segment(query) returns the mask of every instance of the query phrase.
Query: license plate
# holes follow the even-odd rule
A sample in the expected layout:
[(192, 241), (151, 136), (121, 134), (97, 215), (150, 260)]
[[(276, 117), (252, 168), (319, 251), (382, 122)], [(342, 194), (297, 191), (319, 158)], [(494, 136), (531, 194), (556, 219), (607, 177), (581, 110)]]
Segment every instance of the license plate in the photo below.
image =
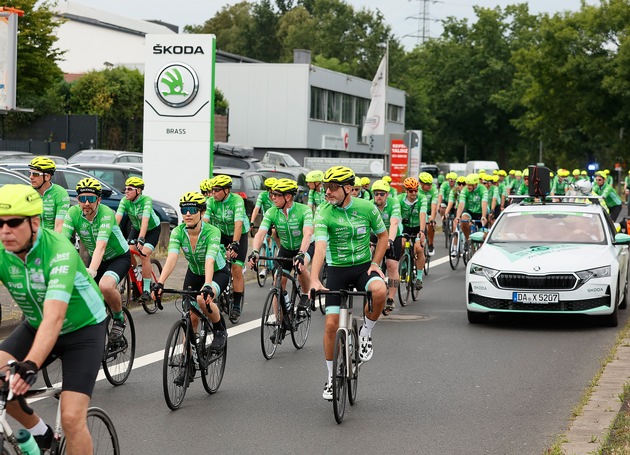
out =
[(559, 303), (559, 293), (535, 293), (527, 292), (523, 293), (519, 292), (513, 292), (513, 302), (517, 303), (540, 304)]

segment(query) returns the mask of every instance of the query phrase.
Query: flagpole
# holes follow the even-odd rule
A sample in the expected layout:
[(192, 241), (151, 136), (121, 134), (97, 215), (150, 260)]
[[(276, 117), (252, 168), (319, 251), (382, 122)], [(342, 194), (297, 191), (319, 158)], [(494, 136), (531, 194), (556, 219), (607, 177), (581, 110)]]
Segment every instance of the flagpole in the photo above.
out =
[(387, 94), (388, 84), (389, 62), (389, 40), (386, 41), (385, 66), (385, 71), (384, 77), (385, 81), (384, 98), (384, 104), (385, 108), (384, 117), (384, 153), (386, 170), (388, 175), (391, 173), (391, 151), (389, 146), (388, 129), (387, 127), (388, 123), (388, 115)]

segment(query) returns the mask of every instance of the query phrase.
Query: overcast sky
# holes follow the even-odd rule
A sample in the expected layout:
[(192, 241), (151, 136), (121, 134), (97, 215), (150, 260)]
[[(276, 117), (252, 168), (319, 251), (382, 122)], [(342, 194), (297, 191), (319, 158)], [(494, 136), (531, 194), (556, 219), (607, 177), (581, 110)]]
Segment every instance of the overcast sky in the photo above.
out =
[[(428, 16), (428, 36), (438, 37), (442, 30), (441, 21), (450, 16), (458, 18), (468, 18), (471, 22), (474, 18), (473, 5), (491, 8), (498, 6), (504, 7), (510, 4), (528, 3), (531, 13), (547, 12), (551, 14), (565, 10), (576, 11), (580, 10), (580, 0), (529, 0), (529, 2), (513, 0), (346, 0), (358, 9), (365, 7), (371, 10), (379, 9), (397, 37), (401, 38), (406, 48), (412, 48), (418, 41), (417, 35), (422, 34), (423, 22), (418, 18)], [(73, 2), (139, 19), (157, 19), (180, 26), (180, 30), (186, 25), (199, 25), (216, 14), (223, 6), (238, 3), (238, 0), (231, 1), (221, 0), (106, 0), (72, 0)], [(590, 4), (597, 4), (598, 0), (586, 0)], [(428, 8), (427, 15), (424, 8)]]

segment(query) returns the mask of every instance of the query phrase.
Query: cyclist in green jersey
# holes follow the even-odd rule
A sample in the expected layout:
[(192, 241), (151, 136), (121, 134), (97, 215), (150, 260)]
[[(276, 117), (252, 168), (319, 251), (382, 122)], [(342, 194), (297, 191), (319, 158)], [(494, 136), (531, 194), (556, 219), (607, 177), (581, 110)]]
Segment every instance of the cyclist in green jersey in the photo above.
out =
[[(369, 361), (373, 355), (372, 330), (384, 308), (386, 297), (386, 286), (384, 280), (384, 275), (379, 266), (387, 248), (388, 240), (387, 230), (377, 209), (371, 202), (352, 197), (351, 190), (355, 177), (354, 172), (349, 168), (342, 166), (334, 166), (326, 171), (324, 176), (327, 204), (320, 206), (315, 215), (315, 251), (312, 263), (310, 288), (317, 290), (325, 289), (319, 279), (321, 269), (325, 259), (328, 265), (327, 285), (330, 290), (348, 289), (351, 285), (359, 290), (372, 291), (373, 307), (371, 313), (366, 305), (364, 309), (365, 316), (359, 334), (359, 356), (362, 361)], [(328, 374), (323, 393), (324, 399), (332, 400), (333, 353), (335, 336), (339, 323), (340, 297), (329, 295), (326, 299), (326, 314), (324, 344), (324, 350)], [(370, 231), (377, 235), (378, 239), (372, 258), (370, 252)]]
[[(35, 383), (38, 369), (52, 361), (51, 354), (62, 357), (63, 380), (61, 398), (61, 422), (65, 433), (67, 453), (71, 455), (92, 453), (92, 440), (86, 424), (87, 409), (101, 363), (105, 340), (105, 305), (97, 285), (88, 273), (76, 249), (65, 237), (40, 225), (43, 203), (37, 191), (28, 185), (7, 184), (0, 188), (0, 278), (22, 310), (25, 318), (0, 345), (0, 365), (6, 365), (10, 360), (17, 361), (17, 373), (9, 384), (15, 395), (22, 395)], [(54, 432), (35, 414), (26, 414), (16, 400), (7, 403), (7, 411), (31, 433), (42, 450), (48, 449)]]
[(616, 222), (618, 217), (621, 212), (622, 206), (621, 198), (617, 194), (613, 187), (606, 183), (606, 174), (602, 171), (597, 171), (595, 174), (595, 184), (593, 187), (593, 192), (599, 196), (601, 196), (605, 202), (608, 208), (610, 216), (613, 222)]
[(42, 216), (43, 227), (61, 232), (65, 216), (69, 208), (70, 204), (69, 196), (67, 190), (59, 185), (53, 184), (52, 179), (56, 169), (56, 164), (52, 159), (41, 156), (31, 160), (29, 164), (29, 176), (32, 187), (37, 190), (43, 200), (44, 206)]
[(428, 253), (429, 257), (435, 254), (433, 245), (435, 233), (435, 228), (438, 203), (438, 192), (433, 183), (433, 176), (427, 172), (421, 172), (418, 179), (420, 183), (419, 193), (424, 195), (427, 199), (428, 211), (427, 229)]
[(234, 304), (230, 319), (234, 324), (240, 316), (244, 289), (243, 267), (247, 254), (248, 244), (246, 235), (249, 231), (249, 221), (246, 215), (244, 201), (240, 195), (231, 192), (232, 178), (226, 175), (217, 175), (212, 180), (212, 186), (213, 198), (207, 201), (207, 210), (203, 220), (209, 220), (211, 224), (217, 227), (221, 233), (221, 243), (226, 249), (226, 253), (232, 260), (231, 272), (233, 281), (234, 297)]
[[(167, 259), (159, 279), (152, 291), (152, 298), (161, 296), (164, 285), (175, 268), (181, 250), (188, 262), (188, 266), (184, 280), (183, 288), (203, 291), (196, 299), (196, 308), (200, 309), (210, 320), (213, 324), (213, 340), (210, 348), (217, 351), (223, 349), (227, 341), (227, 331), (224, 319), (214, 300), (227, 286), (229, 282), (229, 269), (226, 262), (224, 250), (220, 243), (221, 233), (218, 228), (203, 221), (203, 216), (206, 209), (206, 200), (204, 196), (195, 192), (187, 192), (180, 199), (179, 204), (183, 222), (172, 230), (169, 242)], [(192, 310), (190, 314), (194, 329), (196, 329), (199, 318)], [(174, 380), (180, 383), (184, 380), (183, 376)]]
[(456, 172), (450, 172), (445, 175), (445, 180), (440, 186), (438, 194), (437, 206), (440, 214), (441, 218), (444, 219), (446, 209), (448, 202), (448, 197), (451, 191), (454, 187), (458, 176)]
[(212, 197), (212, 179), (205, 179), (200, 182), (200, 192), (206, 199), (206, 201), (210, 198)]
[(270, 208), (274, 206), (273, 202), (270, 197), (271, 187), (276, 183), (278, 179), (272, 177), (265, 179), (264, 184), (266, 191), (262, 192), (258, 195), (256, 203), (251, 215), (250, 220), (250, 225), (255, 225), (255, 220), (259, 213), (263, 214)]
[(160, 221), (153, 209), (152, 198), (143, 194), (145, 185), (143, 179), (136, 177), (129, 177), (125, 183), (125, 196), (121, 201), (116, 213), (116, 221), (119, 225), (124, 214), (127, 214), (132, 226), (128, 241), (132, 244), (131, 248), (139, 252), (142, 266), (142, 281), (143, 289), (140, 299), (146, 301), (150, 299), (151, 272), (152, 268), (150, 258), (158, 242), (161, 230)]
[(386, 259), (386, 266), (388, 279), (387, 283), (388, 288), (386, 304), (383, 310), (383, 315), (388, 315), (394, 308), (394, 298), (399, 284), (398, 263), (398, 259), (402, 253), (402, 238), (401, 209), (400, 204), (397, 199), (389, 196), (389, 184), (383, 180), (376, 180), (372, 186), (372, 193), (374, 197), (374, 203), (378, 209), (388, 232), (388, 248), (385, 255)]
[(314, 213), (316, 208), (324, 202), (325, 202), (325, 193), (323, 189), (322, 183), (323, 177), (323, 172), (319, 170), (315, 170), (309, 172), (306, 176), (306, 180), (309, 190), (307, 203)]
[[(278, 257), (293, 258), (293, 261), (279, 261), (284, 271), (290, 272), (295, 267), (298, 271), (298, 278), (302, 291), (298, 305), (298, 311), (304, 311), (309, 304), (307, 292), (310, 284), (310, 275), (307, 268), (314, 253), (314, 244), (312, 240), (313, 228), (313, 217), (312, 210), (306, 205), (293, 201), (298, 190), (298, 184), (293, 180), (284, 178), (278, 180), (272, 189), (271, 196), (275, 206), (265, 212), (260, 228), (254, 239), (252, 252), (249, 258), (249, 264), (253, 269), (258, 262), (259, 250), (267, 232), (271, 226), (275, 226), (280, 242)], [(283, 276), (281, 288), (285, 289), (287, 278)], [(284, 339), (285, 332), (284, 327), (279, 335)]]
[(567, 180), (570, 174), (568, 170), (564, 169), (559, 169), (556, 176), (553, 180), (550, 190), (550, 196), (562, 196), (566, 195), (566, 192), (569, 186)]
[(62, 232), (64, 236), (70, 239), (76, 234), (86, 248), (90, 256), (90, 263), (87, 271), (98, 284), (106, 302), (111, 308), (113, 316), (113, 323), (109, 335), (109, 341), (114, 343), (120, 340), (123, 335), (125, 327), (124, 316), (122, 309), (122, 297), (117, 287), (120, 281), (129, 272), (131, 261), (128, 245), (116, 221), (113, 210), (101, 203), (102, 188), (100, 182), (93, 178), (84, 178), (77, 183), (76, 187), (78, 204), (71, 207), (66, 215)]
[(385, 182), (390, 186), (389, 194), (390, 196), (395, 198), (398, 196), (398, 192), (397, 189), (392, 186), (392, 178), (388, 175), (386, 175), (381, 179)]
[[(478, 184), (480, 180), (478, 174), (468, 174), (466, 177), (466, 187), (460, 193), (456, 217), (454, 220), (453, 231), (454, 233), (461, 219), (468, 220), (480, 220), (484, 227), (487, 222), (487, 211), (488, 207), (487, 198), (487, 189), (483, 186)], [(462, 223), (461, 230), (464, 234), (467, 241), (469, 239), (470, 231), (470, 223)]]
[(351, 189), (351, 196), (354, 197), (360, 197), (361, 192), (362, 188), (361, 183), (361, 178), (359, 177), (355, 177), (354, 185)]
[(421, 290), (423, 286), (423, 273), (426, 260), (423, 247), (424, 243), (424, 234), (426, 225), (427, 207), (426, 196), (419, 194), (419, 183), (417, 179), (411, 177), (404, 179), (403, 186), (406, 192), (399, 195), (398, 199), (401, 209), (401, 221), (403, 229), (403, 234), (407, 234), (411, 236), (414, 252), (416, 268), (415, 287), (417, 290)]
[(486, 188), (487, 192), (486, 198), (487, 206), (488, 227), (490, 227), (494, 219), (494, 213), (497, 206), (498, 196), (498, 188), (493, 185), (494, 177), (493, 175), (483, 174), (479, 176), (480, 180), (480, 184)]
[(362, 188), (358, 197), (368, 200), (373, 200), (373, 196), (371, 193), (370, 189), (370, 185), (371, 181), (369, 177), (361, 177), (360, 179)]

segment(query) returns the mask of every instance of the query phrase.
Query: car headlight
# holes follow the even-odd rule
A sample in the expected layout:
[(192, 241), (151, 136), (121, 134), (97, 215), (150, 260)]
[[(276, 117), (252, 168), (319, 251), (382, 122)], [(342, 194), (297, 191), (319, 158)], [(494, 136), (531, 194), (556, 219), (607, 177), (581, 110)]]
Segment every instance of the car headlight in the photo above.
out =
[(470, 270), (470, 274), (478, 275), (481, 276), (485, 276), (489, 281), (493, 281), (494, 277), (499, 273), (499, 270), (494, 269), (475, 264), (471, 264)]
[(611, 276), (611, 266), (603, 266), (605, 267), (600, 267), (577, 272), (576, 271), (576, 275), (580, 278), (581, 284), (585, 283), (592, 278), (606, 278)]

